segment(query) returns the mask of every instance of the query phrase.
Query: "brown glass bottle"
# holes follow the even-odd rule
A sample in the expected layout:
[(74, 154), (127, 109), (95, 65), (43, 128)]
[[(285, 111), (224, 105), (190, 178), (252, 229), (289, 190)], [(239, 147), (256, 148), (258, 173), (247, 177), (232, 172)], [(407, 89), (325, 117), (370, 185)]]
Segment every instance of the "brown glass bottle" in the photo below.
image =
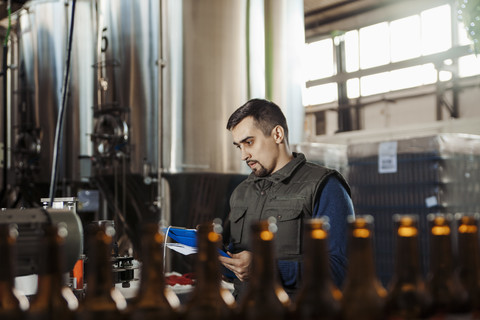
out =
[(427, 217), (429, 222), (430, 234), (430, 265), (426, 282), (428, 290), (432, 298), (432, 308), (433, 312), (432, 319), (469, 319), (468, 295), (460, 280), (456, 271), (453, 255), (452, 246), (452, 234), (451, 230), (452, 216), (447, 214), (431, 214)]
[(377, 278), (375, 269), (373, 249), (373, 217), (369, 215), (362, 215), (364, 216), (348, 217), (348, 232), (347, 245), (348, 265), (346, 277), (343, 289), (343, 296), (341, 304), (341, 318), (345, 320), (384, 320), (384, 313), (383, 315), (385, 299), (387, 293)]
[(27, 320), (74, 320), (76, 310), (78, 307), (78, 301), (71, 289), (64, 284), (63, 272), (64, 270), (63, 250), (64, 240), (67, 230), (64, 226), (47, 225), (43, 227), (44, 233), (40, 248), (44, 253), (44, 258), (40, 267), (38, 277), (38, 291), (31, 301), (27, 316)]
[(16, 256), (15, 252), (16, 248), (16, 238), (18, 233), (16, 228), (8, 224), (0, 224), (0, 250), (3, 260), (0, 264), (0, 319), (5, 320), (12, 320), (23, 319), (24, 311), (28, 309), (29, 305), (28, 299), (17, 291), (14, 286), (14, 277)]
[(470, 308), (472, 309), (473, 319), (480, 319), (480, 254), (478, 240), (478, 231), (479, 215), (470, 215), (456, 214), (458, 243), (459, 262), (458, 269), (461, 282), (468, 293)]
[(129, 305), (128, 310), (129, 319), (134, 320), (145, 320), (162, 319), (167, 320), (176, 319), (177, 314), (174, 308), (179, 307), (179, 302), (178, 298), (172, 290), (167, 288), (164, 276), (163, 255), (164, 236), (159, 231), (159, 225), (155, 223), (144, 224), (141, 241), (142, 245), (141, 250), (142, 264), (140, 286), (137, 295)]
[(114, 286), (112, 276), (112, 238), (114, 234), (114, 230), (112, 226), (91, 224), (88, 228), (87, 237), (88, 248), (87, 257), (87, 279), (85, 296), (78, 309), (78, 320), (117, 320), (122, 316), (122, 312), (126, 307), (126, 301), (120, 292)]
[(418, 215), (396, 215), (393, 217), (396, 233), (396, 242), (395, 263), (394, 272), (389, 287), (386, 303), (385, 311), (387, 319), (425, 319), (429, 315), (431, 303), (431, 299), (427, 291), (421, 270), (420, 261), (418, 219)]
[(239, 315), (240, 319), (251, 320), (279, 320), (288, 318), (288, 310), (290, 307), (290, 300), (288, 295), (278, 282), (276, 261), (274, 251), (274, 235), (276, 231), (276, 224), (272, 221), (261, 220), (261, 221), (252, 223), (251, 228), (252, 263), (249, 282), (247, 284), (246, 291), (239, 304)]
[(196, 281), (194, 289), (184, 307), (182, 314), (182, 319), (187, 320), (204, 320), (232, 319), (235, 306), (235, 301), (231, 293), (226, 289), (221, 287), (221, 278), (220, 263), (218, 257), (221, 240), (220, 232), (216, 232), (214, 229), (222, 227), (209, 221), (198, 226), (197, 231), (197, 243), (198, 251), (196, 257), (195, 273)]
[(325, 218), (307, 220), (304, 226), (304, 254), (303, 275), (302, 284), (296, 296), (291, 317), (293, 319), (317, 320), (338, 319), (340, 311), (341, 292), (332, 281), (328, 253), (328, 220)]

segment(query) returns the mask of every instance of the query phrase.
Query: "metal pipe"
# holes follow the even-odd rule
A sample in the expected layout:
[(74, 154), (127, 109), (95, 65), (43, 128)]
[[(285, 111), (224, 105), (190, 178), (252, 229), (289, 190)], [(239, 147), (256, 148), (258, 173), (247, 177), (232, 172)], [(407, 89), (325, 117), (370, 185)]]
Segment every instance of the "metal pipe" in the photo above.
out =
[(50, 205), (52, 205), (55, 193), (57, 178), (58, 160), (61, 154), (61, 149), (63, 129), (64, 117), (66, 106), (67, 97), (68, 89), (68, 84), (70, 73), (70, 64), (72, 44), (74, 24), (75, 8), (76, 0), (72, 0), (72, 9), (70, 31), (68, 39), (68, 44), (63, 86), (62, 89), (62, 104), (59, 111), (55, 135), (55, 140), (52, 166), (50, 187), (49, 191)]
[(8, 132), (7, 128), (8, 124), (7, 115), (8, 117), (7, 106), (7, 63), (8, 45), (4, 43), (3, 48), (2, 66), (3, 86), (3, 95), (2, 99), (3, 109), (3, 136), (4, 140), (3, 151), (3, 176), (2, 191), (0, 197), (0, 201), (7, 192), (7, 176), (8, 172), (7, 165), (8, 150), (7, 152), (8, 140)]
[[(163, 81), (163, 68), (164, 64), (163, 47), (163, 35), (165, 19), (164, 18), (164, 12), (165, 0), (161, 0), (159, 7), (159, 13), (160, 21), (159, 25), (158, 58), (157, 62), (158, 82), (158, 86), (157, 90), (158, 94), (158, 105), (156, 106), (158, 109), (158, 114), (157, 123), (158, 127), (157, 132), (158, 141), (157, 158), (157, 191), (156, 206), (161, 210), (162, 210), (163, 200), (162, 194), (163, 190), (162, 182), (163, 160), (163, 134), (162, 136), (163, 128), (162, 122), (163, 120), (163, 108), (164, 102)], [(160, 213), (162, 215), (162, 211)]]
[(0, 194), (0, 201), (7, 192), (7, 181), (8, 167), (7, 169), (8, 161), (8, 129), (7, 131), (8, 123), (7, 98), (7, 71), (8, 67), (7, 63), (8, 49), (8, 40), (11, 27), (11, 0), (9, 0), (7, 5), (8, 17), (8, 26), (6, 35), (3, 47), (2, 67), (3, 85), (3, 122), (3, 136), (4, 140), (3, 153), (3, 171), (2, 190)]

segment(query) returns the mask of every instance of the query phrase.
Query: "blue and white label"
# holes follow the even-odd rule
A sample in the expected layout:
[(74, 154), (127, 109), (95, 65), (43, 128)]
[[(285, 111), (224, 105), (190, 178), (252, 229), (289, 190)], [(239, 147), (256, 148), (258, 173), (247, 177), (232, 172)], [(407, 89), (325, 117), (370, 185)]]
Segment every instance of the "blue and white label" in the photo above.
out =
[(385, 173), (397, 173), (397, 141), (393, 141), (391, 142), (383, 142), (379, 144), (378, 151), (378, 171), (380, 174)]

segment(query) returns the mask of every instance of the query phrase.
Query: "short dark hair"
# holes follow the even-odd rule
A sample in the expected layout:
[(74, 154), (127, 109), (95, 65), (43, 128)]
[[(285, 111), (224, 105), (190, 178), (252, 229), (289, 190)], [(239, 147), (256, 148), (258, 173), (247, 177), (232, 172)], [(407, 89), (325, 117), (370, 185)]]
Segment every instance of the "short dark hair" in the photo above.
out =
[(266, 136), (270, 135), (275, 126), (280, 125), (284, 130), (286, 140), (288, 143), (288, 128), (286, 119), (279, 106), (269, 100), (261, 99), (251, 99), (235, 111), (230, 117), (226, 125), (227, 130), (231, 130), (236, 126), (244, 119), (249, 116), (252, 116), (257, 126), (263, 133)]

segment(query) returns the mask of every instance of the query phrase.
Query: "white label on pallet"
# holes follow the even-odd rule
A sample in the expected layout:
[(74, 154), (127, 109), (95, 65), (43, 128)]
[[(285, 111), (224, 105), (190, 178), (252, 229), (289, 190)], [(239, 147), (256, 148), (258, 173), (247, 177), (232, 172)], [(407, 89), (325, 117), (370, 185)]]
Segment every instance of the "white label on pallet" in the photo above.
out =
[(390, 142), (383, 142), (379, 144), (378, 151), (378, 171), (380, 174), (385, 173), (393, 173), (397, 172), (397, 141)]
[(429, 208), (436, 206), (438, 204), (436, 196), (429, 196), (431, 197), (427, 197), (425, 200), (426, 207)]

